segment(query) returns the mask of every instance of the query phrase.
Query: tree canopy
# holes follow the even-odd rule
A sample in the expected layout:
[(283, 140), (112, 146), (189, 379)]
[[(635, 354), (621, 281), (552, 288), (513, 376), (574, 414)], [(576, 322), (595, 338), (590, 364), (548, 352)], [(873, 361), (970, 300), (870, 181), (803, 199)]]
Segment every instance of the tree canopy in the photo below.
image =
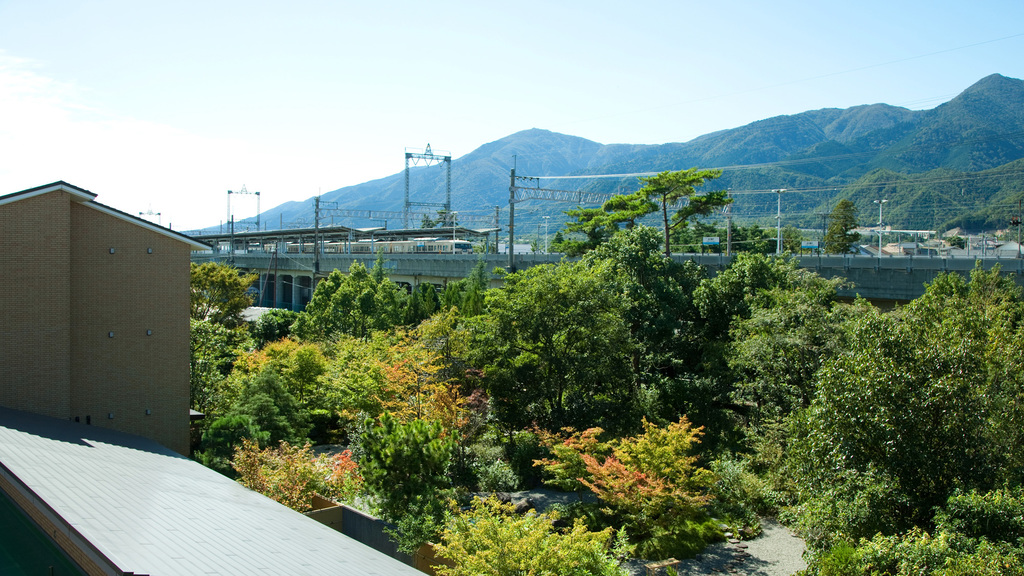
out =
[[(666, 171), (653, 176), (639, 178), (644, 185), (638, 193), (647, 200), (656, 202), (662, 213), (664, 236), (664, 249), (667, 256), (671, 256), (670, 235), (672, 228), (685, 227), (690, 220), (698, 216), (706, 216), (714, 210), (731, 202), (726, 191), (717, 191), (698, 195), (695, 189), (707, 181), (719, 178), (723, 172), (719, 169), (700, 170), (695, 168), (673, 172)], [(671, 215), (672, 224), (670, 225), (669, 208), (675, 203), (685, 199), (687, 203)]]
[(252, 305), (252, 300), (247, 291), (258, 278), (258, 274), (242, 274), (235, 267), (212, 262), (197, 264), (193, 262), (191, 266), (190, 284), (191, 294), (191, 318), (195, 320), (207, 320), (232, 328), (239, 326), (243, 322), (241, 312)]
[(826, 253), (841, 254), (849, 253), (860, 238), (860, 234), (852, 231), (857, 227), (857, 209), (854, 203), (847, 199), (842, 199), (837, 204), (829, 217), (829, 223), (824, 240)]

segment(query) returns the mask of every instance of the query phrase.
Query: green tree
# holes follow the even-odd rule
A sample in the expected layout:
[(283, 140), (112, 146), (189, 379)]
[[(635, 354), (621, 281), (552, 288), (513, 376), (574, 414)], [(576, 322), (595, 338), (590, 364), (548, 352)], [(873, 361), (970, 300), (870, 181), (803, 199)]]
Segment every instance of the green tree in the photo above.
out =
[[(692, 168), (674, 172), (666, 171), (653, 176), (639, 178), (644, 186), (638, 193), (648, 200), (654, 200), (662, 211), (665, 255), (671, 257), (670, 236), (673, 228), (686, 226), (695, 217), (708, 215), (714, 210), (731, 202), (726, 191), (714, 191), (699, 196), (694, 189), (707, 181), (718, 178), (722, 173), (721, 169), (700, 170)], [(683, 199), (687, 201), (685, 206), (679, 209), (671, 216), (672, 224), (670, 225), (669, 207)]]
[(557, 241), (558, 249), (570, 256), (578, 256), (600, 245), (613, 235), (617, 228), (613, 222), (609, 219), (607, 213), (601, 208), (577, 208), (565, 211), (565, 214), (576, 221), (566, 222), (566, 231), (572, 233), (581, 233), (585, 234), (585, 240), (578, 240), (571, 238)]
[(208, 320), (233, 329), (244, 324), (240, 313), (252, 304), (252, 298), (247, 294), (247, 290), (258, 279), (258, 274), (241, 274), (235, 267), (211, 262), (197, 264), (193, 262), (190, 267), (191, 311), (191, 318), (195, 320)]
[[(784, 282), (764, 288), (749, 300), (748, 314), (734, 317), (729, 335), (731, 343), (727, 351), (730, 368), (735, 371), (736, 388), (733, 397), (737, 406), (743, 406), (751, 434), (763, 434), (765, 426), (809, 405), (814, 396), (814, 376), (821, 364), (838, 353), (842, 345), (838, 328), (855, 309), (837, 303), (836, 289), (841, 281), (824, 279), (808, 271), (796, 268), (791, 261), (777, 260), (789, 274)], [(855, 311), (862, 313), (862, 303)]]
[(401, 323), (404, 315), (405, 295), (397, 285), (389, 280), (384, 273), (382, 261), (379, 257), (372, 270), (368, 271), (361, 262), (353, 262), (347, 276), (336, 270), (318, 284), (310, 301), (293, 325), (293, 331), (299, 338), (321, 341), (327, 340), (339, 333), (349, 334), (361, 338), (367, 337), (371, 331), (391, 329)]
[(389, 413), (383, 413), (378, 420), (368, 419), (365, 423), (363, 433), (359, 441), (362, 452), (360, 463), (367, 491), (373, 498), (384, 519), (393, 522), (401, 518), (416, 501), (436, 498), (450, 486), (446, 473), (454, 447), (452, 439), (443, 437), (440, 423), (415, 420), (403, 424)]
[(190, 405), (192, 409), (205, 413), (217, 410), (221, 405), (224, 380), (231, 372), (237, 359), (253, 346), (252, 340), (244, 330), (229, 329), (223, 325), (206, 320), (191, 319), (190, 324)]
[(633, 390), (621, 384), (628, 379), (629, 337), (623, 318), (623, 300), (606, 284), (607, 275), (599, 269), (578, 262), (536, 266), (507, 276), (504, 285), (487, 292), (487, 313), (476, 324), (479, 341), (474, 345), (475, 365), (484, 367), (485, 383), (495, 414), (502, 423), (511, 429), (523, 428), (534, 422), (548, 430), (570, 425), (579, 428), (601, 425), (612, 428), (623, 422), (623, 411), (635, 405)]
[(1020, 381), (1001, 370), (1020, 318), (1019, 289), (998, 275), (976, 270), (969, 284), (958, 275), (941, 275), (929, 285), (925, 295), (897, 311), (884, 314), (868, 310), (846, 321), (842, 351), (824, 362), (817, 374), (818, 390), (803, 418), (803, 429), (792, 453), (803, 490), (818, 495), (809, 499), (805, 521), (811, 530), (866, 538), (880, 530), (887, 534), (914, 526), (928, 527), (935, 507), (941, 506), (956, 489), (990, 490), (997, 481), (1019, 482), (1020, 474), (1007, 463), (1020, 456), (1022, 449), (1008, 445), (1001, 436), (1011, 430), (1001, 424), (1015, 418), (1002, 401), (1016, 396)]
[(251, 415), (235, 414), (218, 418), (211, 423), (202, 434), (201, 449), (196, 455), (199, 462), (208, 467), (228, 476), (234, 476), (235, 473), (230, 461), (236, 447), (242, 445), (243, 441), (250, 440), (257, 444), (264, 444), (269, 441), (270, 433), (261, 430)]
[(288, 390), (282, 378), (272, 371), (266, 370), (246, 380), (235, 403), (231, 407), (226, 416), (248, 416), (258, 429), (269, 434), (268, 443), (275, 444), (284, 441), (295, 443), (305, 440), (307, 429), (307, 417), (296, 399)]
[(691, 261), (681, 265), (659, 253), (660, 238), (657, 230), (641, 225), (623, 231), (588, 255), (583, 262), (604, 274), (605, 289), (613, 291), (620, 296), (623, 306), (622, 317), (629, 331), (631, 342), (630, 351), (634, 385), (639, 386), (652, 383), (658, 374), (674, 374), (676, 351), (683, 344), (679, 341), (687, 332), (687, 325), (698, 316), (691, 296), (704, 276), (704, 271)]
[(414, 325), (418, 324), (432, 315), (440, 308), (441, 304), (437, 291), (433, 284), (423, 282), (417, 285), (409, 296), (408, 303), (405, 310), (404, 323), (407, 325)]
[(454, 451), (454, 441), (450, 436), (445, 437), (440, 423), (415, 420), (402, 424), (389, 413), (385, 413), (376, 421), (368, 418), (359, 441), (362, 454), (360, 465), (367, 491), (384, 520), (397, 524), (399, 543), (403, 549), (410, 551), (434, 537), (440, 529), (448, 498), (453, 496), (446, 473)]
[(291, 328), (300, 313), (289, 310), (279, 309), (273, 309), (261, 314), (254, 324), (254, 328), (251, 330), (259, 348), (271, 342), (274, 342), (289, 336), (291, 332)]
[(627, 228), (632, 228), (637, 225), (637, 220), (658, 210), (658, 205), (649, 199), (643, 191), (638, 191), (630, 194), (622, 194), (614, 196), (603, 204), (602, 208), (608, 215), (609, 220), (616, 225), (625, 223)]
[(836, 205), (829, 217), (829, 223), (824, 240), (826, 253), (835, 254), (851, 253), (853, 246), (860, 240), (860, 234), (853, 231), (858, 225), (856, 204), (847, 199), (842, 199)]
[(457, 308), (462, 316), (475, 316), (481, 314), (484, 308), (485, 294), (488, 289), (490, 277), (486, 269), (486, 265), (484, 259), (479, 259), (467, 277), (457, 281), (448, 283), (440, 299), (441, 307), (446, 309)]

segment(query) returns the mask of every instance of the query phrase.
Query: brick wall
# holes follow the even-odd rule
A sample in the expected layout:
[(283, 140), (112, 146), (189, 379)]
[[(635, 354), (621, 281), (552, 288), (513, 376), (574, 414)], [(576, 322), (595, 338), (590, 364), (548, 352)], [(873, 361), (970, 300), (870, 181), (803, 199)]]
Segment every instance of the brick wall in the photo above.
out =
[(92, 425), (108, 427), (154, 439), (179, 453), (188, 454), (189, 428), (189, 247), (182, 242), (82, 204), (71, 205), (71, 275), (73, 290), (71, 296), (71, 412), (84, 422), (88, 416)]
[(70, 414), (70, 239), (66, 231), (70, 228), (70, 195), (59, 191), (10, 203), (0, 206), (0, 405), (59, 418), (68, 418)]

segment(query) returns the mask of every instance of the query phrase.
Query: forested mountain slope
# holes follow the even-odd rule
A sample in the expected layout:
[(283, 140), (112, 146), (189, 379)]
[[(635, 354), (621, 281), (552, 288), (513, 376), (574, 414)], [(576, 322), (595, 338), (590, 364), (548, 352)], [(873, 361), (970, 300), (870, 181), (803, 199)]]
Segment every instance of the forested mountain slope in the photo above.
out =
[[(482, 146), (452, 161), (452, 208), (465, 214), (493, 214), (494, 206), (508, 207), (509, 170), (515, 162), (518, 175), (539, 176), (643, 173), (696, 167), (725, 169), (715, 188), (737, 191), (734, 215), (740, 219), (774, 218), (776, 195), (750, 192), (787, 188), (786, 209), (794, 225), (808, 225), (842, 197), (853, 199), (863, 215), (870, 211), (872, 199), (888, 198), (894, 227), (928, 229), (959, 224), (976, 227), (994, 226), (1006, 219), (1000, 211), (1015, 202), (1012, 188), (1019, 183), (1013, 163), (1024, 158), (1024, 82), (994, 74), (980, 80), (953, 99), (931, 110), (915, 111), (880, 103), (841, 109), (830, 108), (771, 118), (701, 136), (687, 142), (656, 145), (606, 144), (535, 128), (518, 132)], [(325, 193), (322, 198), (343, 208), (402, 211), (405, 177), (401, 170), (394, 175)], [(410, 190), (414, 202), (443, 202), (445, 181), (443, 166), (414, 166), (410, 172)], [(592, 180), (544, 180), (545, 187), (609, 192), (633, 191), (638, 187), (635, 177)], [(265, 212), (263, 221), (312, 222), (312, 201), (286, 203)], [(536, 203), (524, 213), (524, 225), (544, 214), (555, 215), (572, 206)], [(1005, 204), (993, 208), (993, 198)]]

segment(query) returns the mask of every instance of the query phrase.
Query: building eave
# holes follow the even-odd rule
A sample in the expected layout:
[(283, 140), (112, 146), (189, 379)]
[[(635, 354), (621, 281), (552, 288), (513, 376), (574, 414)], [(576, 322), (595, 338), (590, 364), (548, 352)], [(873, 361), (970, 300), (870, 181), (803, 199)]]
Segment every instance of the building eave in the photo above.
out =
[(89, 191), (70, 184), (63, 181), (58, 181), (53, 183), (5, 195), (0, 197), (0, 205), (3, 205), (35, 197), (54, 192), (62, 191), (68, 193), (74, 201), (82, 203), (92, 201), (97, 195)]
[(95, 201), (97, 194), (63, 181), (58, 181), (53, 183), (2, 196), (0, 196), (0, 206), (55, 192), (64, 192), (70, 195), (72, 201), (146, 229), (182, 242), (190, 246), (191, 250), (210, 250), (211, 246), (188, 236), (126, 213)]

